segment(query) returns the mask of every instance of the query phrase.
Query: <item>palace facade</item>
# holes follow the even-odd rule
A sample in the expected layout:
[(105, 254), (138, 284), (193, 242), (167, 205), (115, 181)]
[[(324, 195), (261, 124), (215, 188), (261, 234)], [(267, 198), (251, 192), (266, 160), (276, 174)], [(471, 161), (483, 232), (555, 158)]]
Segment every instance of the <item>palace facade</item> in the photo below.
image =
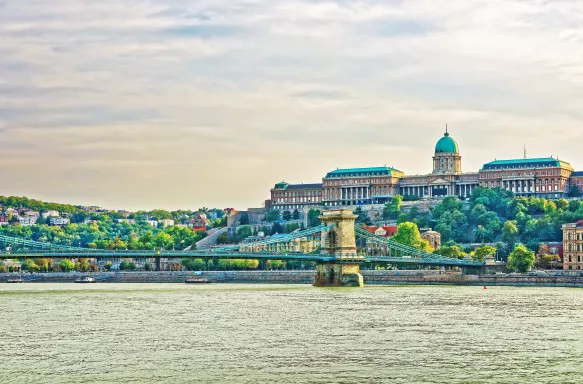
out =
[(281, 182), (271, 189), (271, 199), (266, 201), (266, 207), (281, 210), (299, 209), (307, 206), (322, 205), (327, 207), (340, 206), (352, 206), (384, 203), (397, 194), (427, 198), (451, 196), (469, 197), (475, 188), (479, 186), (489, 188), (501, 187), (518, 195), (558, 198), (566, 196), (571, 185), (583, 186), (583, 172), (575, 172), (569, 163), (553, 158), (530, 158), (506, 160), (495, 160), (485, 164), (478, 172), (462, 173), (462, 160), (458, 144), (449, 134), (446, 129), (444, 136), (436, 143), (433, 159), (433, 170), (431, 174), (406, 176), (402, 171), (387, 166), (363, 168), (337, 169), (327, 173), (320, 184), (292, 184)]

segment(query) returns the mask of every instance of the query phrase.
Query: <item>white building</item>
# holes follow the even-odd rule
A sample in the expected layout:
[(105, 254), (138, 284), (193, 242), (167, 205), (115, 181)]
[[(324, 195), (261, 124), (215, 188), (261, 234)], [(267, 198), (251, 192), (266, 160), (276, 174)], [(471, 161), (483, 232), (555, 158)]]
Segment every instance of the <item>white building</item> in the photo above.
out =
[(158, 220), (158, 225), (161, 227), (170, 227), (175, 225), (175, 224), (174, 220), (168, 219)]
[(64, 226), (68, 224), (69, 223), (69, 219), (68, 218), (56, 217), (51, 217), (49, 221), (50, 225), (53, 226)]
[(49, 217), (59, 217), (60, 215), (60, 213), (58, 211), (54, 210), (51, 210), (44, 212), (41, 214), (44, 220), (45, 219)]
[(38, 220), (38, 216), (19, 216), (18, 219), (19, 223), (23, 226), (32, 226), (36, 224)]
[(154, 220), (146, 220), (146, 223), (150, 224), (152, 227), (157, 228), (159, 223), (158, 221)]
[(125, 222), (130, 224), (134, 224), (136, 223), (135, 219), (115, 219), (115, 222), (118, 223), (123, 223)]

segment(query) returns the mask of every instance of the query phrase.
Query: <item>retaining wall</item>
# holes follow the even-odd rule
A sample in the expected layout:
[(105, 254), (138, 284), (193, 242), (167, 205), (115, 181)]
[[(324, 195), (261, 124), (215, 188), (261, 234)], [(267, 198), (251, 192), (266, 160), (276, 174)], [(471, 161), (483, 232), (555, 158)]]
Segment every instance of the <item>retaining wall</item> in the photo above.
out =
[[(213, 283), (250, 283), (313, 284), (316, 272), (313, 270), (303, 271), (205, 271), (198, 274), (194, 272), (115, 272), (85, 273), (55, 273), (33, 274), (0, 274), (0, 283), (22, 276), (25, 282), (73, 282), (81, 276), (92, 276), (99, 282), (105, 283), (109, 282), (116, 283), (124, 282), (131, 283), (184, 283), (187, 278), (194, 276), (205, 276)], [(516, 286), (578, 287), (583, 288), (583, 276), (537, 276), (515, 275), (463, 275), (459, 273), (454, 273), (435, 271), (385, 271), (361, 270), (365, 285), (461, 285)]]

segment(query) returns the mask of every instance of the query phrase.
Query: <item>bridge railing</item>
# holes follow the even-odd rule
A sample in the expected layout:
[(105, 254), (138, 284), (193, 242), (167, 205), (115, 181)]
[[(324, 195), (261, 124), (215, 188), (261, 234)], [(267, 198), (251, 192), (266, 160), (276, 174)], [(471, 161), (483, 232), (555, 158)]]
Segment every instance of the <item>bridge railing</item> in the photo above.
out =
[(243, 249), (250, 249), (269, 245), (279, 243), (286, 243), (292, 240), (308, 236), (320, 232), (327, 230), (335, 226), (333, 225), (319, 225), (319, 226), (298, 231), (290, 233), (280, 237), (274, 238), (269, 238), (265, 240), (241, 244), (219, 247), (211, 248), (211, 252), (218, 252), (231, 251)]
[(483, 263), (460, 259), (447, 257), (440, 255), (423, 251), (418, 249), (398, 242), (394, 240), (381, 237), (369, 232), (364, 228), (360, 227), (356, 227), (355, 232), (357, 236), (371, 242), (384, 246), (393, 251), (401, 252), (401, 256), (369, 257), (370, 260), (374, 259), (379, 261), (386, 260), (402, 260), (411, 262), (411, 260), (404, 260), (409, 257), (417, 260), (436, 261), (434, 262), (462, 265), (483, 265)]

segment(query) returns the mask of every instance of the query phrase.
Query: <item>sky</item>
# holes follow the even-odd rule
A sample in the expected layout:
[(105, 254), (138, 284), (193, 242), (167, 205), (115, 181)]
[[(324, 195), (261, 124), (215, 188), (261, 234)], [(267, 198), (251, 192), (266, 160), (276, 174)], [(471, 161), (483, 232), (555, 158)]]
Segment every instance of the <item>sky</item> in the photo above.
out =
[(0, 195), (17, 195), (57, 202), (101, 206), (113, 209), (196, 209), (200, 207), (260, 207), (276, 182), (305, 183), (319, 182), (326, 173), (336, 168), (389, 165), (408, 174), (430, 173), (435, 143), (443, 135), (445, 124), (460, 146), (463, 171), (477, 171), (484, 163), (497, 159), (521, 158), (526, 144), (528, 157), (558, 157), (583, 171), (583, 0), (564, 0), (322, 1), (314, 0), (0, 0)]

